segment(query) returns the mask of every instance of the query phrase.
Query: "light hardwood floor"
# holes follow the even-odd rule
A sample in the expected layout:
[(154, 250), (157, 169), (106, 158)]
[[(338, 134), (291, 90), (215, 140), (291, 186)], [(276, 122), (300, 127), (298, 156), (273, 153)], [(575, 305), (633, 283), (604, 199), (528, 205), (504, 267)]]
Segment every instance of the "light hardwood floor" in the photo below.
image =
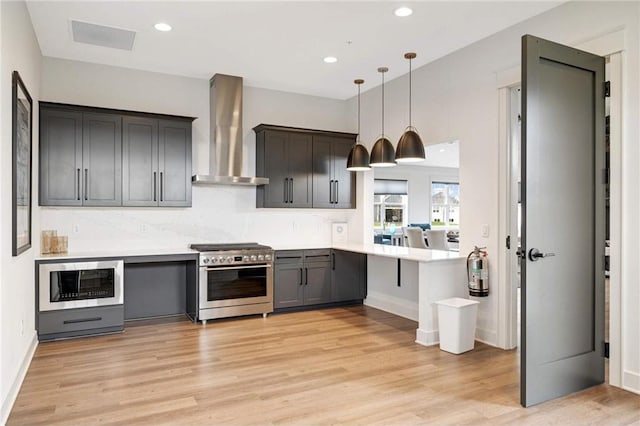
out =
[(526, 409), (519, 406), (518, 354), (477, 343), (474, 351), (457, 356), (440, 351), (437, 347), (426, 348), (414, 343), (416, 323), (375, 309), (359, 306), (287, 314), (214, 321), (203, 327), (182, 319), (129, 323), (122, 334), (40, 344), (8, 421), (8, 425), (103, 424), (385, 424), (625, 424), (640, 423), (640, 396), (606, 385), (600, 385), (574, 395)]

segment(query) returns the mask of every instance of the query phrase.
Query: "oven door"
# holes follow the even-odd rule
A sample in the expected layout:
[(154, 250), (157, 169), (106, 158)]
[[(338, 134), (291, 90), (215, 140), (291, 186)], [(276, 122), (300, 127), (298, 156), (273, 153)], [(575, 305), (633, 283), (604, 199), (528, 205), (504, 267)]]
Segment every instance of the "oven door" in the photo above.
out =
[(199, 286), (199, 305), (201, 309), (273, 302), (273, 279), (272, 268), (270, 264), (257, 264), (255, 265), (224, 266), (214, 267), (200, 267)]
[(117, 260), (113, 261), (80, 262), (66, 263), (51, 263), (39, 265), (39, 311), (45, 311), (123, 304), (123, 260)]

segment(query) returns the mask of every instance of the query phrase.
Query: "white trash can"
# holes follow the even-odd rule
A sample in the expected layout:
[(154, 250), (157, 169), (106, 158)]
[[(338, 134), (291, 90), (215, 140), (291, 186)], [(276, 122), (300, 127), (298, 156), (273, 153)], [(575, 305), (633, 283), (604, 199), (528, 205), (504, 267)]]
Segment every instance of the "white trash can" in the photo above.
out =
[(479, 302), (467, 299), (459, 298), (451, 298), (435, 302), (438, 306), (439, 337), (440, 343), (440, 349), (455, 354), (460, 354), (472, 350), (474, 347), (477, 312)]

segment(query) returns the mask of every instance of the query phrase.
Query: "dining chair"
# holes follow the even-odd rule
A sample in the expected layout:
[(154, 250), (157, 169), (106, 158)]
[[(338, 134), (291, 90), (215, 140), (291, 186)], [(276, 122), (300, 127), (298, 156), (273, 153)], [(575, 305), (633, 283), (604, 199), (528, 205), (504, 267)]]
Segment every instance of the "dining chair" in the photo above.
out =
[(440, 250), (449, 250), (449, 246), (447, 241), (446, 232), (445, 230), (425, 230), (424, 235), (427, 240), (429, 249)]
[(406, 238), (407, 246), (411, 248), (421, 248), (426, 249), (428, 248), (424, 240), (424, 237), (422, 229), (417, 227), (403, 227), (403, 233)]

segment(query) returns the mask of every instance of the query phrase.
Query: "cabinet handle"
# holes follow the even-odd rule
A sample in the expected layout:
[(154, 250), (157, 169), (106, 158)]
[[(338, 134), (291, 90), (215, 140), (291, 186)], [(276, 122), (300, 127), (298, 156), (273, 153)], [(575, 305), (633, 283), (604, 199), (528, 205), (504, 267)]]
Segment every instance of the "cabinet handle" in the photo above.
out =
[(401, 287), (401, 259), (398, 258), (397, 261), (397, 287)]
[(308, 285), (308, 268), (305, 267), (304, 269), (305, 271), (305, 286)]
[(334, 187), (333, 186), (334, 181), (332, 180), (330, 180), (330, 204), (334, 203), (333, 202), (334, 195), (333, 194)]
[(299, 268), (300, 270), (300, 278), (299, 285), (302, 286), (303, 284), (303, 277), (304, 275), (303, 268)]
[(164, 182), (163, 176), (164, 176), (163, 172), (160, 172), (160, 202), (162, 202), (164, 197)]
[(293, 178), (290, 178), (289, 183), (290, 188), (289, 195), (289, 203), (293, 203), (294, 193), (293, 182)]
[(338, 199), (339, 199), (338, 195), (339, 191), (339, 181), (337, 180), (335, 180), (335, 199), (334, 203), (337, 204), (338, 204)]
[(287, 203), (289, 202), (288, 197), (289, 188), (288, 187), (288, 177), (285, 177), (284, 180), (283, 203)]
[(81, 198), (80, 176), (80, 168), (77, 168), (77, 200), (80, 200)]
[(88, 170), (86, 167), (84, 170), (84, 200), (88, 200)]
[(335, 270), (335, 253), (332, 253), (332, 270)]
[(92, 317), (90, 318), (79, 319), (65, 320), (64, 319), (63, 324), (70, 324), (86, 322), (91, 322), (98, 321), (102, 320), (102, 317)]
[(157, 172), (153, 172), (153, 200), (154, 202), (157, 201)]

